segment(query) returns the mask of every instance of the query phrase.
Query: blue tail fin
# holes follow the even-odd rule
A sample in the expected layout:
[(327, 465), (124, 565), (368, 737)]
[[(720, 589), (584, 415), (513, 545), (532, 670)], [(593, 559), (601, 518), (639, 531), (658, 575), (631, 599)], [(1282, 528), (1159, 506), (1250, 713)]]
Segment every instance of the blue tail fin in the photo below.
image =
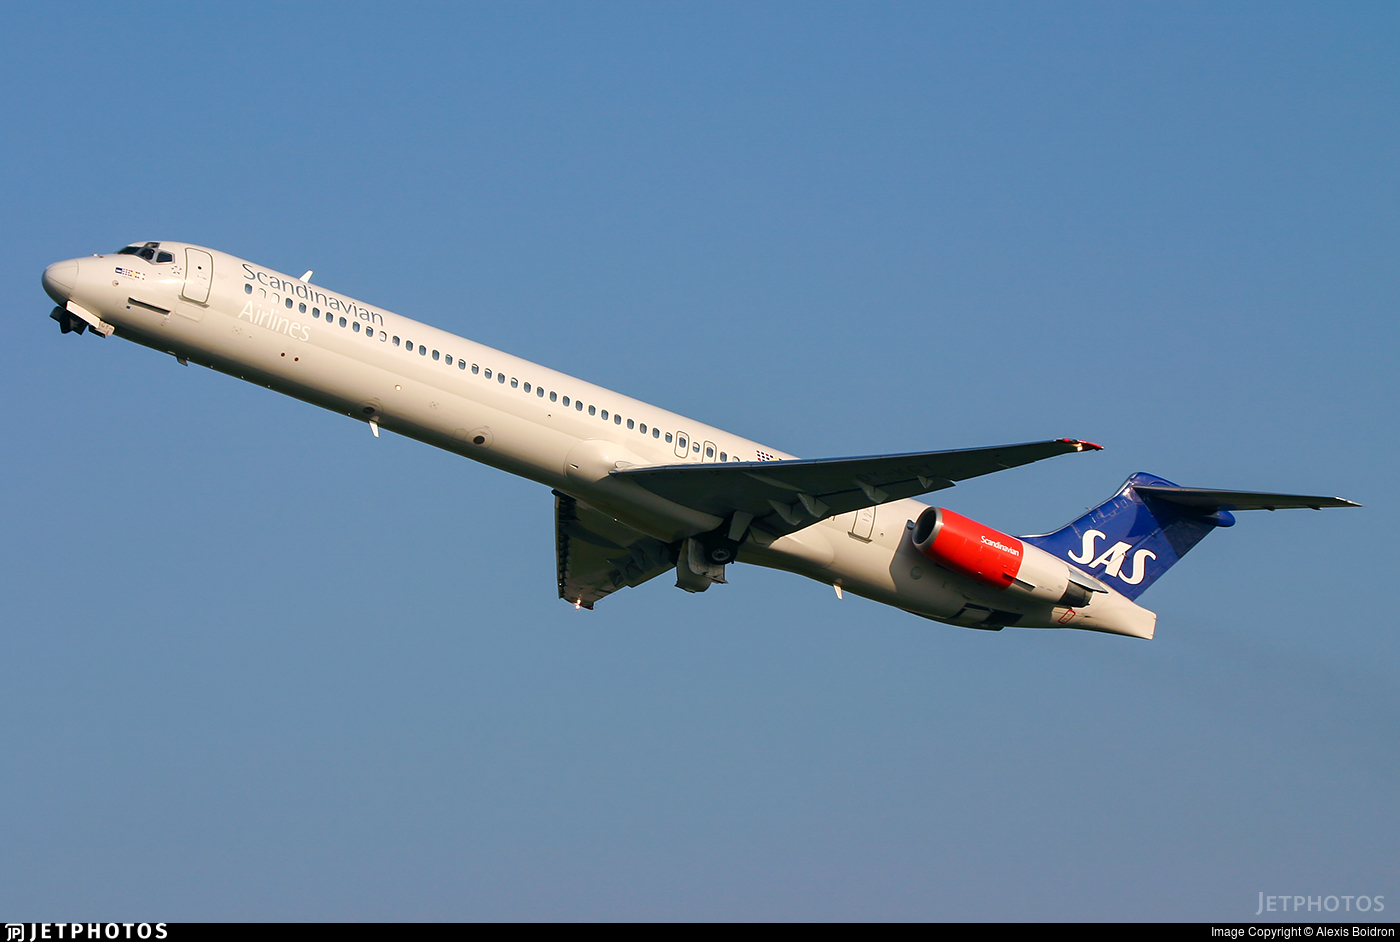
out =
[(1021, 538), (1101, 580), (1129, 599), (1135, 599), (1214, 528), (1232, 526), (1235, 521), (1229, 511), (1213, 506), (1188, 506), (1152, 493), (1136, 491), (1137, 487), (1161, 489), (1178, 487), (1154, 475), (1140, 472), (1130, 477), (1115, 496), (1054, 533)]

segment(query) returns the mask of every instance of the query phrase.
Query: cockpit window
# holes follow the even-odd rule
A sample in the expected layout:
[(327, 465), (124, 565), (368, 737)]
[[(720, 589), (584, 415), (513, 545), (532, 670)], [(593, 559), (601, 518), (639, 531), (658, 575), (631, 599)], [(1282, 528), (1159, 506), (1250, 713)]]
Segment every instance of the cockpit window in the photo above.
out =
[[(134, 255), (149, 261), (156, 261), (156, 251), (159, 246), (159, 242), (148, 242), (143, 244), (129, 245), (119, 250), (116, 254), (123, 255)], [(160, 261), (173, 261), (173, 254), (162, 251)]]
[(163, 251), (158, 253), (156, 260), (157, 263), (166, 263), (171, 262), (175, 259), (172, 253)]

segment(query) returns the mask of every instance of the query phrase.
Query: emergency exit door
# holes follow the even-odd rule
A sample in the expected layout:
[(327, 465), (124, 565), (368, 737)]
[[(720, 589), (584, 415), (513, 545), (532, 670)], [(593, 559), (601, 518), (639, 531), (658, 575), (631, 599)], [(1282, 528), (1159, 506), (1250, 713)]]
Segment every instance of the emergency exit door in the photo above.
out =
[(189, 300), (203, 304), (208, 302), (212, 281), (213, 258), (209, 253), (195, 248), (187, 248), (185, 252), (186, 256), (185, 277), (182, 296)]

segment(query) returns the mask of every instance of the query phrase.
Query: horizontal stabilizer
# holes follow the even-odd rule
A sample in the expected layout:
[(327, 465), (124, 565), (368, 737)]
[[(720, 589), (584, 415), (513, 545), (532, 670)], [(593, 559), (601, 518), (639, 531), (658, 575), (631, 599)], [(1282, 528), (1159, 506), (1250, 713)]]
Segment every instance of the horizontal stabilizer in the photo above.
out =
[(1347, 507), (1361, 507), (1358, 503), (1335, 497), (1278, 494), (1259, 492), (1224, 490), (1155, 485), (1135, 485), (1137, 492), (1176, 504), (1209, 512), (1218, 510), (1237, 511), (1251, 510), (1312, 509)]
[(1133, 601), (1212, 530), (1235, 525), (1231, 511), (1339, 507), (1356, 507), (1361, 505), (1340, 498), (1181, 487), (1157, 476), (1140, 472), (1130, 477), (1113, 497), (1054, 533), (1022, 538), (1079, 568)]
[(865, 457), (687, 464), (620, 468), (610, 474), (631, 481), (668, 500), (724, 519), (738, 511), (749, 515), (762, 530), (779, 536), (836, 515), (953, 486), (955, 482), (1065, 454), (1101, 449), (1098, 445), (1070, 439), (959, 450)]

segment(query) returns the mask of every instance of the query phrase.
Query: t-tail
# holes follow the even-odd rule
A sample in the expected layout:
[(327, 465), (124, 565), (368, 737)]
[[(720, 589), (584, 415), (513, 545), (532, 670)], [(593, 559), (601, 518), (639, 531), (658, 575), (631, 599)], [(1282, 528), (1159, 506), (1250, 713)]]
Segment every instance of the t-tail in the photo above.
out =
[(1159, 477), (1141, 471), (1130, 477), (1113, 497), (1054, 533), (1021, 538), (1104, 582), (1133, 601), (1212, 530), (1234, 525), (1233, 511), (1361, 506), (1339, 498), (1180, 487)]

